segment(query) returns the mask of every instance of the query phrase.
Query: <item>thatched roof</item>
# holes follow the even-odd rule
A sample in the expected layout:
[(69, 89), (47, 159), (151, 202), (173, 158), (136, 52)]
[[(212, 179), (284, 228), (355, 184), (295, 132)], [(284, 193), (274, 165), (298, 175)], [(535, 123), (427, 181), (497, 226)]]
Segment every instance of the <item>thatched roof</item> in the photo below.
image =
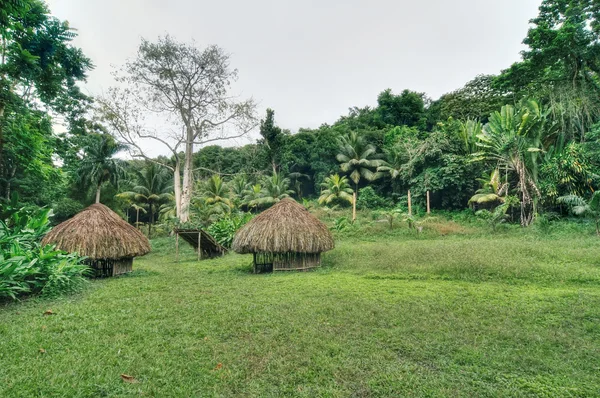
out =
[(137, 229), (129, 224), (103, 204), (95, 204), (85, 209), (70, 219), (54, 227), (42, 240), (42, 244), (56, 244), (57, 249), (89, 257), (91, 259), (117, 259), (127, 257), (134, 257), (144, 255), (150, 251), (150, 245), (148, 239)]
[(334, 249), (334, 240), (327, 226), (310, 213), (301, 205), (289, 198), (281, 201), (259, 215), (239, 230), (235, 235), (232, 247), (237, 253), (286, 253), (290, 252), (303, 253), (319, 253)]

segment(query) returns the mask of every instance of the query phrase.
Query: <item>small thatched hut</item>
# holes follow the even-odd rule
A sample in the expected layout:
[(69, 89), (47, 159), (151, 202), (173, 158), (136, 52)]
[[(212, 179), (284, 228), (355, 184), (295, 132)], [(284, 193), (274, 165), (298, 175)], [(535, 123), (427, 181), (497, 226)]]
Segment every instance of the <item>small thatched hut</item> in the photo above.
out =
[(103, 204), (95, 204), (85, 209), (70, 219), (54, 227), (42, 240), (42, 244), (55, 244), (58, 249), (88, 257), (87, 262), (96, 272), (96, 276), (112, 276), (130, 272), (132, 268), (133, 258), (148, 253), (151, 249), (148, 239), (137, 229), (129, 224)]
[(320, 254), (334, 248), (334, 240), (327, 226), (310, 213), (301, 205), (292, 199), (284, 199), (269, 209), (263, 212), (239, 230), (235, 235), (232, 247), (237, 253), (254, 253), (254, 272), (262, 272), (275, 270), (304, 270), (320, 266)]

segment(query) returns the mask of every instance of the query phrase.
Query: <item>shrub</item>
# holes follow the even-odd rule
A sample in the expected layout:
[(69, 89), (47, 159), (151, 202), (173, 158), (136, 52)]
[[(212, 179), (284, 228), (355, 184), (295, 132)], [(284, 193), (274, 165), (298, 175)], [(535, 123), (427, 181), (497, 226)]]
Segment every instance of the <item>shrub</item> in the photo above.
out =
[(226, 214), (210, 225), (207, 230), (209, 234), (213, 236), (218, 243), (227, 248), (231, 247), (235, 233), (252, 218), (252, 214), (248, 213), (240, 213), (238, 214)]
[(64, 198), (53, 206), (53, 222), (56, 224), (60, 223), (69, 219), (84, 209), (84, 206), (79, 202), (75, 200), (67, 198)]
[(51, 212), (47, 209), (16, 209), (6, 205), (1, 207), (0, 212), (5, 218), (0, 221), (0, 298), (9, 298), (16, 299), (19, 295), (40, 293), (46, 296), (52, 296), (77, 290), (85, 283), (85, 275), (89, 272), (89, 268), (81, 262), (82, 258), (56, 250), (51, 246), (41, 246), (40, 239), (50, 230), (49, 219)]
[(357, 209), (374, 209), (390, 207), (393, 205), (392, 200), (379, 196), (372, 187), (368, 186), (359, 190), (359, 193), (357, 201)]

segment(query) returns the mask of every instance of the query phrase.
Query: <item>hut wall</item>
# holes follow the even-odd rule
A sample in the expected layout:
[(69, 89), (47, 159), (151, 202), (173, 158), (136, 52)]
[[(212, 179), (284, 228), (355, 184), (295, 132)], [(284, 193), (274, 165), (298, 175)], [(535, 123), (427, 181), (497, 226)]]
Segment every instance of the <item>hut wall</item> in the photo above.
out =
[(89, 265), (94, 271), (94, 277), (107, 277), (119, 275), (127, 273), (132, 271), (132, 266), (133, 260), (132, 256), (127, 258), (115, 259), (100, 259), (92, 260), (88, 259), (85, 264)]
[(275, 271), (282, 271), (305, 270), (311, 269), (320, 266), (320, 253), (298, 253), (293, 252), (289, 253), (254, 253), (254, 267), (255, 273), (259, 273)]

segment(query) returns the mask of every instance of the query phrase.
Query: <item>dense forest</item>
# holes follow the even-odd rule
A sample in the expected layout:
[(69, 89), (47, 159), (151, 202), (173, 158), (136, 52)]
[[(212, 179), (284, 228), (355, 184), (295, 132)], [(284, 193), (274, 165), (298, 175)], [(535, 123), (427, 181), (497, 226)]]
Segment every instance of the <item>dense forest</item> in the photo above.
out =
[[(416, 213), (425, 209), (426, 192), (430, 192), (432, 210), (473, 210), (492, 217), (496, 211), (527, 227), (540, 215), (597, 214), (598, 167), (600, 163), (600, 5), (594, 0), (544, 0), (523, 43), (527, 46), (522, 59), (495, 76), (481, 75), (437, 100), (408, 89), (384, 89), (377, 98), (377, 106), (355, 106), (334, 123), (292, 133), (276, 123), (276, 111), (268, 109), (265, 115), (257, 115), (254, 101), (233, 99), (230, 84), (238, 77), (226, 52), (216, 45), (203, 48), (166, 36), (154, 41), (142, 40), (136, 56), (116, 70), (117, 82), (105, 95), (94, 98), (82, 94), (79, 87), (95, 63), (71, 43), (77, 34), (67, 22), (56, 19), (41, 0), (12, 0), (4, 3), (0, 18), (0, 195), (4, 200), (53, 209), (53, 222), (63, 221), (93, 202), (102, 202), (133, 222), (147, 224), (149, 234), (154, 223), (192, 223), (206, 226), (242, 212), (256, 212), (288, 196), (330, 207), (364, 208), (405, 209), (409, 190)], [(211, 145), (215, 141), (244, 135), (259, 130), (261, 138), (255, 143), (241, 147)], [(147, 157), (140, 142), (146, 140), (162, 146), (169, 155), (157, 158)], [(169, 128), (160, 133), (147, 127), (150, 120), (162, 119)], [(54, 127), (59, 120), (67, 130), (59, 134)]]

